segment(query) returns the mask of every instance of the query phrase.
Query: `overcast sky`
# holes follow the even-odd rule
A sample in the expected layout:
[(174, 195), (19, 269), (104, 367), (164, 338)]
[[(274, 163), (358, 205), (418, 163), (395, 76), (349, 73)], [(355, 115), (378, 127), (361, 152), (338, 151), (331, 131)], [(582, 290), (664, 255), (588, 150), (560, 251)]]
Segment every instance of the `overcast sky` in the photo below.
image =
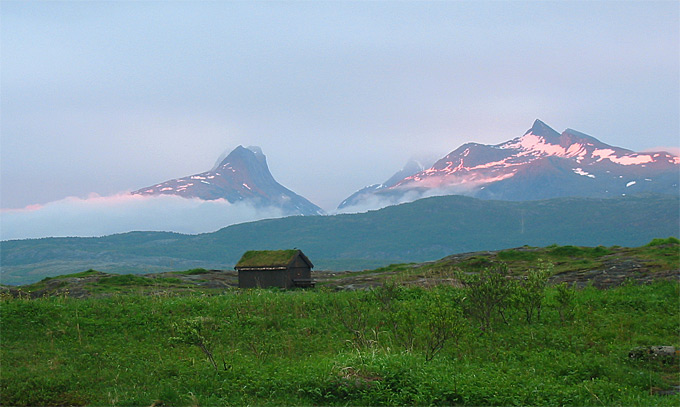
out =
[(427, 2), (169, 2), (125, 1), (20, 2), (0, 1), (1, 25), (1, 208), (19, 208), (73, 197), (86, 198), (92, 193), (108, 196), (210, 169), (223, 152), (240, 144), (261, 146), (277, 181), (329, 211), (360, 187), (386, 180), (413, 156), (441, 157), (467, 141), (494, 144), (522, 135), (538, 117), (561, 133), (567, 127), (590, 134), (603, 142), (635, 150), (679, 146), (680, 122), (680, 2), (648, 2)]

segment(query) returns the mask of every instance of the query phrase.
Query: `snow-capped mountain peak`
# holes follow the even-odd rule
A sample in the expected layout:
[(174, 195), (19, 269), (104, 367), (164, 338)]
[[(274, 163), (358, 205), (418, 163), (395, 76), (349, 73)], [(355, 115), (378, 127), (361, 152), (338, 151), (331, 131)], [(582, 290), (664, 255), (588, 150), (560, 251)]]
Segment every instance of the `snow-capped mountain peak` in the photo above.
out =
[(538, 137), (545, 139), (549, 142), (555, 142), (553, 141), (560, 138), (560, 134), (549, 126), (539, 119), (536, 119), (530, 129), (526, 131), (524, 135), (532, 134)]
[(536, 120), (533, 126), (522, 136), (496, 146), (502, 149), (513, 150), (517, 156), (532, 156), (537, 158), (549, 156), (554, 156), (570, 158), (575, 157), (585, 157), (589, 147), (593, 147), (600, 142), (590, 136), (582, 137), (574, 132), (565, 132), (560, 134), (539, 120)]
[[(391, 186), (374, 189), (372, 199), (385, 198), (387, 204), (401, 202), (404, 195), (416, 199), (421, 196), (460, 194), (484, 198), (519, 200), (541, 199), (562, 196), (592, 196), (603, 197), (620, 195), (631, 192), (630, 188), (635, 186), (636, 192), (678, 193), (678, 168), (680, 158), (665, 152), (651, 153), (639, 153), (606, 144), (593, 137), (571, 129), (559, 133), (540, 120), (536, 120), (530, 129), (521, 136), (497, 145), (487, 145), (476, 143), (466, 143), (439, 160), (431, 167), (405, 177)], [(356, 198), (351, 201), (356, 205), (360, 204)]]
[(205, 200), (225, 199), (232, 203), (239, 202), (247, 202), (257, 207), (273, 207), (281, 209), (285, 214), (315, 215), (324, 213), (322, 209), (279, 184), (270, 173), (265, 156), (260, 148), (252, 146), (247, 148), (239, 146), (232, 151), (217, 165), (209, 171), (167, 181), (132, 192), (132, 194), (147, 195), (176, 195), (188, 198), (197, 198)]

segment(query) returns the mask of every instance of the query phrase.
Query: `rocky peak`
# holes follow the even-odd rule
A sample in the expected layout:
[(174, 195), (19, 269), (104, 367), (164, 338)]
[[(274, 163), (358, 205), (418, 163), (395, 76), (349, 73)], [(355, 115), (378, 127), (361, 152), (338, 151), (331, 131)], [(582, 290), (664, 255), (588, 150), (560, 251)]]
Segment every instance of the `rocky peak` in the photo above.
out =
[(311, 215), (322, 214), (323, 210), (307, 200), (284, 187), (276, 181), (270, 172), (264, 155), (259, 147), (244, 147), (239, 145), (224, 158), (216, 167), (209, 171), (171, 180), (132, 192), (132, 194), (149, 195), (176, 195), (188, 198), (195, 198), (206, 200), (225, 199), (232, 203), (244, 201), (249, 201), (255, 206), (262, 207), (266, 206), (282, 209), (284, 214), (294, 214)]
[(536, 136), (543, 137), (546, 141), (551, 143), (556, 142), (560, 135), (559, 133), (540, 120), (536, 119), (533, 124), (531, 128), (524, 134), (525, 136), (530, 133)]

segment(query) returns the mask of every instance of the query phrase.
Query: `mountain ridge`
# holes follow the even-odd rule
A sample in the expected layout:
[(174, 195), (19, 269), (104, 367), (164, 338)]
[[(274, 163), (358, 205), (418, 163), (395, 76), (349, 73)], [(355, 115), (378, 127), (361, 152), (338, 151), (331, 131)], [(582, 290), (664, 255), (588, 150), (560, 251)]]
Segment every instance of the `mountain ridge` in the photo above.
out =
[[(356, 192), (342, 202), (338, 209), (346, 209), (377, 201), (382, 206), (414, 200), (429, 195), (448, 195), (459, 194), (485, 199), (497, 199), (518, 201), (570, 196), (593, 197), (611, 197), (634, 193), (678, 194), (678, 171), (680, 167), (680, 157), (662, 151), (640, 153), (606, 144), (596, 138), (572, 129), (559, 133), (538, 119), (523, 135), (496, 145), (488, 145), (471, 142), (462, 145), (434, 163), (431, 167), (407, 176), (390, 186), (368, 187)], [(562, 187), (566, 184), (570, 185), (570, 190)]]

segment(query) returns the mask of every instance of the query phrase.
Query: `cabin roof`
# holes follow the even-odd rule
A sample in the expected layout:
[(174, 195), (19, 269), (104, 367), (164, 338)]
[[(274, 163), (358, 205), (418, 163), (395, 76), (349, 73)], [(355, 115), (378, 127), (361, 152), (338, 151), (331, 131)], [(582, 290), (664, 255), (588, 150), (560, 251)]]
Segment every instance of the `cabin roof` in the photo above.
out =
[(236, 264), (235, 269), (284, 269), (293, 263), (298, 256), (302, 258), (312, 269), (313, 265), (309, 259), (299, 250), (263, 250), (261, 251), (248, 251), (244, 253), (238, 263)]

